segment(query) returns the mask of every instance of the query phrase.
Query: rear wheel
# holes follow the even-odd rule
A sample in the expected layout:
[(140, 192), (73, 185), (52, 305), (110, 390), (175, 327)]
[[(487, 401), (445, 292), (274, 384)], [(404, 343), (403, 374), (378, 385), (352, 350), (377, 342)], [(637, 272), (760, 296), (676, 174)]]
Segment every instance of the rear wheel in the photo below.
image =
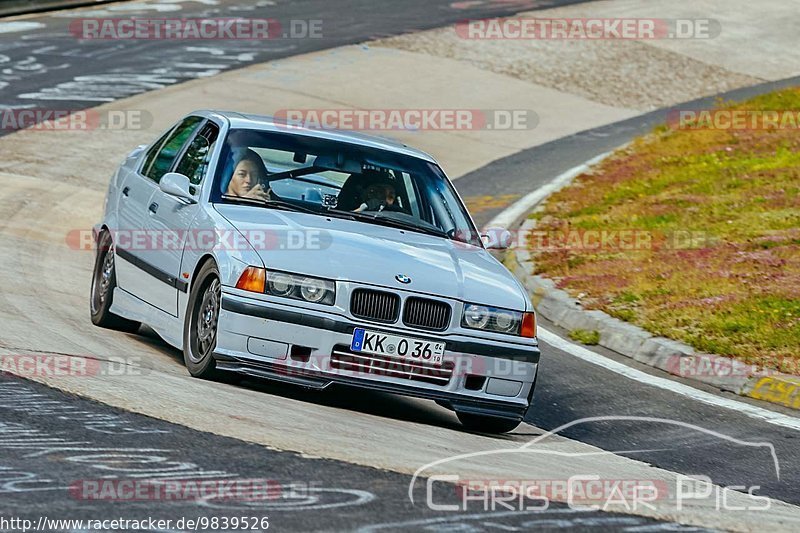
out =
[(113, 291), (116, 286), (115, 261), (114, 253), (112, 249), (112, 240), (109, 232), (103, 232), (98, 239), (98, 248), (93, 273), (90, 298), (90, 311), (93, 324), (102, 327), (132, 333), (137, 332), (141, 324), (138, 322), (126, 319), (110, 312), (113, 296)]
[(509, 432), (513, 430), (521, 423), (517, 420), (460, 412), (456, 412), (457, 417), (466, 428), (473, 431), (484, 433), (500, 434)]
[(221, 297), (221, 284), (217, 267), (213, 261), (208, 261), (203, 266), (196, 277), (191, 289), (184, 326), (184, 360), (187, 368), (192, 376), (205, 379), (212, 379), (229, 382), (238, 381), (238, 376), (232, 373), (222, 372), (217, 369), (213, 353), (216, 347)]

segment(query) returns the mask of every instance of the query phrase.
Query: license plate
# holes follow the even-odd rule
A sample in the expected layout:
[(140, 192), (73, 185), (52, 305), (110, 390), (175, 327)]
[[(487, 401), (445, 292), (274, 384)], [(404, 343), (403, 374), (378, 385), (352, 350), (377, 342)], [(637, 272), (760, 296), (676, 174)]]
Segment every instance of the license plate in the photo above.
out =
[(407, 337), (370, 331), (357, 327), (354, 331), (351, 347), (352, 352), (362, 352), (404, 360), (428, 363), (437, 366), (441, 366), (445, 348), (445, 342), (435, 342)]

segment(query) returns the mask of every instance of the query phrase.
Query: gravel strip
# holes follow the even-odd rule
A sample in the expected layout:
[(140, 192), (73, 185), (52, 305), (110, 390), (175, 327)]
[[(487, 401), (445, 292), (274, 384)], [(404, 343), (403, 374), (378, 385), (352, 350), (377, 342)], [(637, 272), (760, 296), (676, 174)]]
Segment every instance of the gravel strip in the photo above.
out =
[[(373, 42), (370, 46), (378, 46), (444, 57), (466, 62), (482, 69), (584, 97), (590, 100), (611, 106), (648, 111), (709, 95), (759, 83), (761, 79), (737, 73), (638, 41), (613, 41), (468, 40), (458, 36), (454, 26), (418, 33), (408, 34)], [(571, 15), (567, 8), (537, 12), (529, 15), (544, 18)]]

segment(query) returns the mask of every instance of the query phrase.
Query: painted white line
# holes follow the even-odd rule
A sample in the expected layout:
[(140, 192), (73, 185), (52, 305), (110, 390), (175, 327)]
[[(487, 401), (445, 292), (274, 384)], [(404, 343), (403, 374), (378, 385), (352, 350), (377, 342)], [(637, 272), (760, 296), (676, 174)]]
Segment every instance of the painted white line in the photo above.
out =
[[(441, 517), (398, 522), (367, 525), (358, 529), (358, 533), (366, 533), (386, 529), (394, 530), (416, 526), (420, 530), (425, 526), (429, 527), (434, 525), (455, 522), (458, 529), (450, 529), (454, 531), (473, 531), (460, 522), (475, 520), (495, 520), (508, 517), (537, 516), (560, 514), (564, 515), (586, 513), (588, 512), (583, 510), (564, 508), (549, 508), (542, 510), (520, 510), (497, 512), (498, 511), (474, 514), (458, 514)], [(519, 530), (513, 526), (508, 526), (510, 531)], [(625, 518), (638, 518), (627, 514)]]
[(564, 351), (582, 360), (614, 372), (630, 379), (675, 393), (705, 404), (732, 410), (750, 417), (758, 419), (774, 425), (800, 431), (800, 418), (793, 417), (739, 401), (718, 396), (669, 379), (651, 375), (601, 355), (586, 348), (575, 344), (540, 326), (538, 330), (538, 339), (553, 347)]
[(25, 21), (13, 21), (11, 22), (4, 22), (0, 23), (0, 34), (4, 33), (21, 32), (28, 31), (45, 27), (45, 24), (39, 22)]
[(572, 168), (561, 174), (546, 184), (525, 196), (516, 202), (492, 219), (489, 223), (485, 225), (485, 228), (509, 228), (519, 219), (524, 216), (543, 200), (550, 195), (566, 185), (573, 179), (582, 173), (586, 172), (589, 168), (603, 159), (609, 156), (612, 152), (607, 152), (597, 156), (582, 164)]

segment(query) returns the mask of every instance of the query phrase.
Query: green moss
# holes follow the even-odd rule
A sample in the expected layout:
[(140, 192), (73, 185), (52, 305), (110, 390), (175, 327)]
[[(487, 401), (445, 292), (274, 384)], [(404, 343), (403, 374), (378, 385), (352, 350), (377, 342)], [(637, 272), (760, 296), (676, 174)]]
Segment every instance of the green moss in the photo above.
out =
[(595, 330), (587, 330), (577, 329), (569, 332), (568, 334), (571, 339), (581, 343), (585, 345), (595, 345), (599, 344), (600, 338), (600, 333)]

